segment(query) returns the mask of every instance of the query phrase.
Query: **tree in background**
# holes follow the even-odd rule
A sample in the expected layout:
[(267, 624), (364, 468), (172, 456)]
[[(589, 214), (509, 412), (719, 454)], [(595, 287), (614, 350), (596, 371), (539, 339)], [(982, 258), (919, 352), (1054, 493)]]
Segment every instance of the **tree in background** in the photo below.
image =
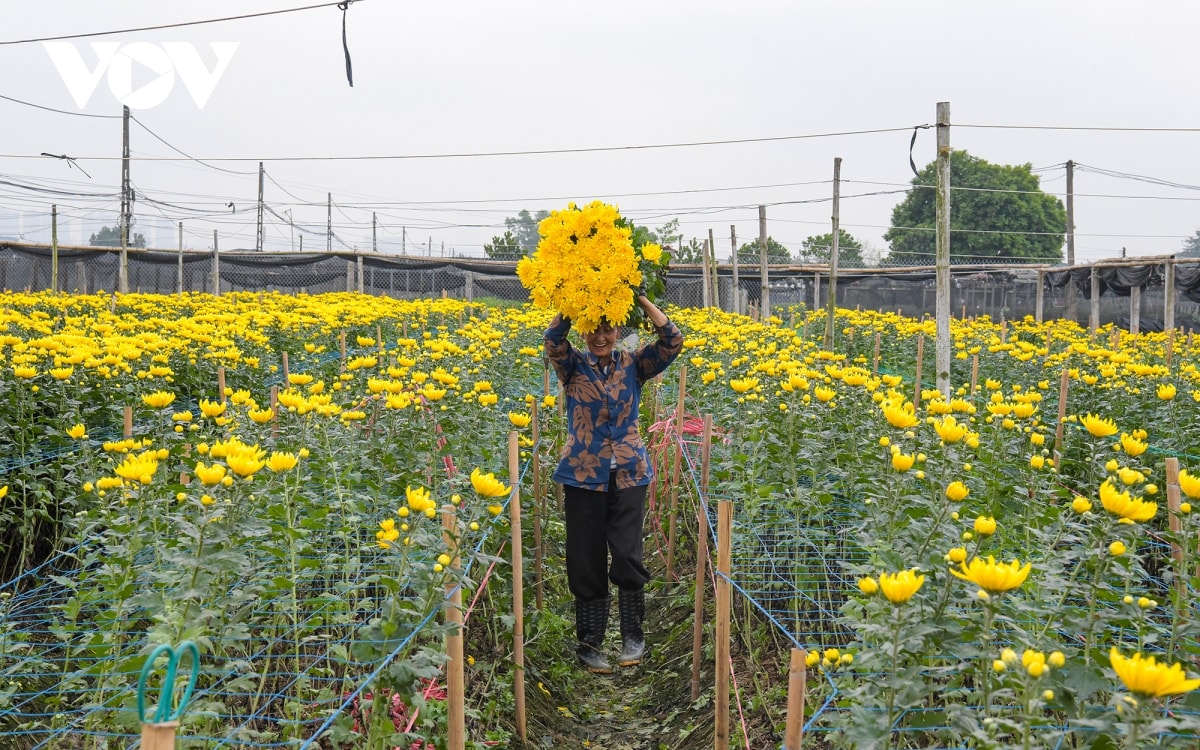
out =
[[(1061, 261), (1066, 227), (1066, 212), (1058, 197), (1043, 193), (1029, 163), (1017, 166), (996, 165), (956, 149), (950, 158), (951, 212), (950, 256), (952, 262), (969, 263), (1040, 261)], [(932, 265), (936, 254), (936, 162), (931, 162), (910, 182), (914, 187), (893, 210), (890, 229), (884, 235), (891, 248), (888, 262), (900, 265)]]
[(1200, 230), (1197, 230), (1194, 236), (1188, 238), (1183, 241), (1183, 250), (1177, 257), (1200, 257)]
[[(121, 247), (121, 234), (120, 227), (105, 227), (89, 236), (89, 245), (99, 247)], [(132, 237), (128, 238), (127, 247), (133, 247), (142, 248), (146, 247), (146, 241), (144, 235), (140, 233), (134, 233)]]
[(499, 260), (518, 260), (526, 254), (523, 250), (517, 237), (510, 231), (506, 230), (503, 236), (494, 236), (490, 243), (485, 244), (483, 248), (488, 258)]
[(674, 218), (651, 232), (653, 241), (664, 247), (670, 247), (675, 248), (682, 244), (682, 236), (680, 232), (678, 218)]
[(522, 255), (531, 254), (536, 250), (540, 237), (538, 226), (541, 221), (550, 216), (550, 211), (540, 210), (531, 215), (528, 210), (522, 209), (516, 217), (509, 217), (505, 218), (506, 234), (511, 233), (515, 236), (518, 245), (522, 251), (516, 258)]
[[(767, 264), (786, 264), (792, 261), (791, 252), (784, 246), (768, 235), (767, 242)], [(759, 263), (760, 257), (759, 243), (757, 239), (740, 246), (738, 250), (738, 261), (739, 265), (755, 264)]]
[(680, 238), (680, 245), (672, 250), (672, 260), (674, 263), (695, 264), (703, 262), (703, 243), (695, 238), (690, 239), (686, 244), (682, 242), (682, 238)]
[[(839, 228), (838, 233), (839, 267), (848, 268), (861, 268), (867, 266), (863, 255), (863, 244), (843, 229)], [(802, 248), (798, 255), (797, 260), (802, 262), (821, 263), (830, 263), (833, 234), (827, 233), (822, 235), (808, 237), (802, 244)]]

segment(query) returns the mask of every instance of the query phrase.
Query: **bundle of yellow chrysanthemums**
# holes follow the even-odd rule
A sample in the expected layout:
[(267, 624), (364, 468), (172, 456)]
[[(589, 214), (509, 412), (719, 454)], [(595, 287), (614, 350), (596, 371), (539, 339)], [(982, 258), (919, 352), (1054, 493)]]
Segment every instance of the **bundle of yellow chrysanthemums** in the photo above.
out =
[(615, 326), (634, 322), (636, 288), (655, 280), (657, 291), (662, 292), (661, 280), (656, 273), (670, 258), (657, 243), (641, 241), (633, 225), (621, 217), (616, 207), (596, 200), (581, 209), (571, 202), (566, 209), (554, 211), (538, 225), (541, 239), (534, 254), (519, 261), (515, 270), (522, 284), (531, 291), (532, 302), (537, 306), (555, 309), (572, 320), (577, 329), (585, 333), (594, 330), (603, 318)]

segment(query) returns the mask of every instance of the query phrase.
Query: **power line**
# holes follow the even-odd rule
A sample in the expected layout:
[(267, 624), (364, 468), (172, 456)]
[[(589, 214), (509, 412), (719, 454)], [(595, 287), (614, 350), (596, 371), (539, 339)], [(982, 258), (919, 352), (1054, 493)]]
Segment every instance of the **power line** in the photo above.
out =
[(257, 174), (257, 172), (248, 172), (228, 169), (209, 164), (204, 161), (191, 156), (177, 147), (167, 141), (135, 116), (130, 115), (130, 119), (135, 122), (151, 135), (166, 146), (190, 160), (200, 164), (211, 169), (227, 173), (241, 175), (248, 175)]
[(122, 115), (104, 115), (79, 112), (74, 112), (63, 110), (41, 105), (4, 95), (0, 95), (0, 99), (43, 110), (61, 114), (104, 119), (121, 119)]
[(970, 124), (954, 123), (953, 128), (1002, 129), (1025, 130), (1087, 131), (1102, 132), (1165, 132), (1200, 133), (1200, 128), (1170, 128), (1148, 127), (1116, 127), (1094, 126), (1059, 126), (1025, 125)]
[(35, 38), (0, 41), (0, 46), (41, 42), (66, 40), (167, 29), (202, 25), (298, 12), (322, 8), (348, 5), (363, 0), (342, 0), (338, 2), (332, 2), (306, 6), (217, 18), (114, 30)]
[[(629, 151), (777, 142), (909, 131), (909, 127), (862, 130), (750, 138), (632, 145), (484, 152), (456, 152), (433, 154), (402, 154), (380, 155), (251, 157), (203, 157), (203, 161), (216, 162), (239, 162), (356, 161), (375, 161), (410, 160), (549, 155)], [(143, 158), (142, 161), (168, 162), (182, 160), (174, 157)], [(76, 158), (101, 161), (115, 160), (121, 157), (103, 156)], [(25, 155), (0, 154), (0, 158), (26, 158)], [(197, 157), (186, 157), (196, 161)]]

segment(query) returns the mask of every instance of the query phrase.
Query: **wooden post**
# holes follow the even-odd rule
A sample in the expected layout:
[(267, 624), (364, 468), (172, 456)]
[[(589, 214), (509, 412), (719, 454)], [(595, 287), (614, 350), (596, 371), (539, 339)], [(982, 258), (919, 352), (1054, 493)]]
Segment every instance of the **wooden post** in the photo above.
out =
[(874, 348), (872, 374), (874, 376), (878, 376), (879, 372), (880, 356), (880, 349), (881, 335), (879, 331), (876, 330), (874, 338)]
[(1035, 321), (1040, 324), (1043, 322), (1044, 308), (1044, 272), (1038, 269), (1037, 274), (1037, 286), (1035, 296)]
[[(1179, 462), (1177, 457), (1169, 457), (1165, 459), (1166, 479), (1166, 491), (1168, 510), (1168, 522), (1170, 531), (1177, 535), (1182, 531), (1181, 510), (1181, 489), (1179, 483)], [(1172, 557), (1178, 567), (1184, 561), (1183, 548), (1175, 541), (1171, 541)], [(1177, 584), (1181, 587), (1179, 594), (1184, 595), (1184, 589), (1186, 574), (1177, 568), (1176, 573)]]
[[(709, 528), (707, 509), (707, 498), (702, 492), (696, 504), (697, 523), (696, 568), (694, 599), (693, 646), (691, 685), (691, 698), (694, 702), (700, 695), (700, 669), (702, 645), (705, 593), (708, 550)], [(711, 415), (704, 416), (706, 442), (711, 433)]]
[(790, 654), (786, 722), (783, 750), (800, 750), (803, 736), (804, 713), (806, 686), (806, 663), (807, 653), (805, 649), (792, 648)]
[(441, 507), (441, 518), (444, 543), (451, 557), (450, 574), (446, 576), (444, 612), (445, 619), (450, 628), (445, 640), (448, 661), (446, 665), (448, 697), (447, 736), (447, 747), (451, 750), (465, 750), (465, 692), (463, 638), (462, 588), (460, 576), (459, 533), (455, 506), (447, 504)]
[(826, 323), (824, 337), (824, 349), (831, 352), (833, 350), (835, 334), (835, 316), (839, 252), (840, 214), (840, 177), (841, 157), (835, 157), (834, 164), (832, 204), (832, 239), (830, 248), (829, 269), (829, 289), (826, 304)]
[(523, 546), (521, 528), (521, 505), (519, 485), (519, 454), (518, 435), (515, 430), (508, 433), (509, 476), (512, 489), (509, 504), (510, 519), (512, 567), (513, 627), (514, 703), (517, 733), (523, 742), (527, 739), (525, 700), (525, 687), (523, 625)]
[(969, 395), (973, 396), (978, 388), (977, 382), (978, 378), (979, 358), (978, 352), (972, 356), (972, 366)]
[(218, 236), (217, 230), (213, 230), (213, 250), (211, 272), (212, 275), (213, 295), (220, 295), (220, 274), (219, 259)]
[(709, 241), (706, 239), (703, 244), (702, 255), (702, 306), (706, 308), (712, 306), (711, 293), (711, 288), (709, 276), (710, 270), (708, 260), (710, 249)]
[(221, 403), (225, 403), (226, 399), (226, 379), (224, 365), (219, 365), (217, 372), (217, 389), (218, 399)]
[(687, 369), (686, 365), (681, 365), (674, 427), (675, 437), (674, 461), (671, 480), (668, 513), (668, 534), (666, 564), (668, 581), (673, 581), (677, 578), (674, 566), (674, 559), (677, 536), (678, 501), (682, 456), (682, 424), (685, 412), (686, 375)]
[(123, 433), (125, 438), (130, 438), (133, 434), (133, 406), (125, 406), (123, 409)]
[(141, 750), (175, 750), (176, 744), (176, 731), (179, 725), (179, 721), (172, 721), (161, 723), (143, 723), (140, 746)]
[(715, 241), (711, 226), (708, 230), (708, 238), (707, 253), (705, 259), (706, 266), (710, 268), (709, 275), (709, 279), (711, 283), (711, 288), (710, 299), (714, 307), (721, 309), (720, 291), (719, 278), (717, 272)]
[(1165, 344), (1165, 364), (1168, 369), (1171, 367), (1172, 363), (1174, 344), (1176, 334), (1176, 330), (1173, 328), (1167, 329), (1167, 338)]
[(346, 358), (346, 333), (344, 329), (339, 331), (340, 372), (345, 372)]
[(732, 503), (728, 500), (720, 500), (718, 504), (718, 554), (716, 584), (715, 661), (715, 750), (728, 750), (730, 737), (729, 695), (730, 661), (731, 556)]
[(913, 399), (914, 409), (918, 409), (921, 402), (924, 338), (924, 336), (922, 332), (918, 337), (917, 345), (916, 366), (914, 385), (914, 394)]
[(739, 274), (738, 263), (738, 251), (736, 235), (736, 225), (730, 225), (731, 238), (732, 290), (732, 312), (739, 315), (742, 311), (741, 308)]
[(1069, 368), (1064, 365), (1060, 382), (1059, 399), (1055, 435), (1054, 452), (1056, 465), (1058, 465), (1061, 454), (1065, 423), (1069, 375)]
[[(1175, 261), (1171, 259), (1166, 262), (1164, 271), (1164, 330), (1170, 332), (1172, 344), (1175, 327)], [(1168, 350), (1168, 358), (1167, 365), (1170, 366), (1170, 350)]]
[(543, 591), (543, 523), (543, 489), (541, 483), (540, 458), (541, 457), (539, 404), (535, 398), (531, 404), (531, 437), (534, 444), (532, 456), (532, 500), (531, 507), (533, 514), (534, 556), (535, 605), (538, 611), (542, 611), (544, 602)]
[(1130, 289), (1130, 327), (1129, 331), (1131, 335), (1137, 335), (1140, 330), (1141, 286), (1135, 286)]
[(950, 106), (948, 102), (939, 102), (936, 109), (937, 148), (936, 247), (935, 313), (936, 327), (935, 382), (945, 401), (950, 401), (950, 373), (953, 343), (950, 334), (950, 217), (951, 207), (950, 184), (951, 151), (950, 140)]
[(285, 383), (285, 387), (290, 387), (290, 383), (288, 382), (289, 374), (289, 354), (285, 351), (281, 353), (283, 377)]
[(758, 319), (762, 321), (769, 320), (770, 314), (768, 262), (767, 241), (766, 205), (758, 205), (759, 229), (760, 268), (761, 286), (759, 313)]
[(1099, 327), (1100, 299), (1098, 269), (1093, 265), (1090, 271), (1090, 293), (1089, 332), (1094, 335), (1097, 331)]
[(51, 291), (56, 294), (59, 292), (59, 268), (58, 235), (58, 225), (57, 204), (52, 205), (51, 248)]

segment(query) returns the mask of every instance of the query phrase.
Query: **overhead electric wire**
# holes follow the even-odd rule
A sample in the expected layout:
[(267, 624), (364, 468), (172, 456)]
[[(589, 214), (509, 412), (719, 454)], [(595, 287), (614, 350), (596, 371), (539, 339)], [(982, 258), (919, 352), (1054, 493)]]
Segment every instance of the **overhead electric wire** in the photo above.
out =
[(1125, 127), (1103, 126), (1064, 126), (1042, 125), (1013, 125), (991, 124), (974, 124), (952, 123), (951, 128), (1003, 129), (1022, 130), (1080, 131), (1109, 132), (1165, 132), (1200, 133), (1200, 128), (1152, 127)]
[(68, 111), (37, 104), (12, 97), (0, 94), (0, 99), (2, 99), (34, 108), (61, 114), (94, 118), (109, 119), (121, 119), (123, 115), (105, 115)]
[(211, 169), (233, 174), (244, 175), (253, 175), (258, 172), (249, 172), (237, 170), (233, 170), (209, 164), (203, 160), (193, 157), (164, 139), (135, 116), (130, 115), (130, 119), (135, 122), (148, 133), (165, 145), (188, 159)]
[[(381, 161), (545, 155), (631, 151), (775, 142), (909, 131), (909, 127), (877, 129), (750, 138), (649, 144), (483, 152), (458, 152), (431, 154), (403, 154), (324, 156), (229, 157), (186, 157), (191, 160), (200, 160), (210, 162), (286, 162), (309, 161), (320, 162), (331, 161)], [(75, 157), (79, 160), (111, 161), (122, 158), (111, 156)], [(158, 157), (146, 161), (167, 162), (181, 160), (173, 157)], [(23, 155), (0, 154), (1, 158), (27, 158)]]
[(176, 28), (195, 26), (299, 12), (321, 8), (346, 6), (362, 0), (342, 0), (333, 2), (232, 16), (130, 28), (45, 37), (0, 41), (0, 46), (77, 39)]

